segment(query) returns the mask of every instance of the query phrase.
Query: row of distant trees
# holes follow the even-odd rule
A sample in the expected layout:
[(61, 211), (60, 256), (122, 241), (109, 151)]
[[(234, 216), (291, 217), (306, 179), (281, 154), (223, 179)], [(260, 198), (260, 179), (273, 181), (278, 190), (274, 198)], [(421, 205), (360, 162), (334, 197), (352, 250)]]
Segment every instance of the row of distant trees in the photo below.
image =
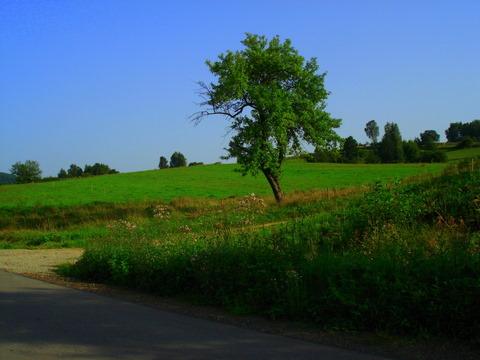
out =
[(158, 164), (159, 169), (171, 168), (182, 167), (188, 166), (187, 165), (187, 160), (185, 156), (180, 152), (177, 151), (172, 154), (170, 158), (170, 162), (168, 162), (167, 158), (163, 156), (160, 157), (159, 166)]
[(42, 178), (42, 172), (39, 163), (33, 160), (28, 160), (24, 162), (17, 162), (11, 166), (10, 172), (15, 178), (15, 183), (28, 183), (44, 181), (53, 181), (61, 179), (70, 178), (93, 176), (118, 173), (118, 171), (109, 167), (108, 165), (100, 163), (96, 163), (92, 165), (86, 165), (83, 169), (75, 164), (71, 164), (67, 171), (62, 168), (59, 172), (57, 177), (48, 177)]
[[(403, 140), (398, 125), (392, 122), (385, 124), (383, 138), (379, 139), (380, 129), (375, 119), (367, 122), (364, 130), (370, 140), (369, 144), (361, 145), (351, 136), (344, 139), (342, 143), (330, 143), (323, 147), (316, 148), (314, 153), (307, 156), (307, 160), (314, 162), (337, 162), (354, 163), (358, 162), (377, 163), (420, 162), (443, 162), (447, 160), (447, 156), (445, 152), (438, 149), (438, 143), (440, 139), (439, 133), (434, 130), (426, 130), (413, 140)], [(445, 131), (448, 141), (457, 143), (459, 148), (472, 146), (474, 142), (480, 140), (480, 120), (475, 120), (469, 123), (451, 123), (449, 128)]]
[(480, 141), (480, 120), (475, 120), (466, 123), (458, 122), (451, 123), (449, 127), (445, 132), (448, 142), (454, 142), (469, 141), (469, 139), (473, 141)]
[(69, 168), (66, 170), (62, 168), (59, 172), (57, 177), (60, 179), (71, 178), (75, 178), (85, 176), (94, 176), (120, 173), (116, 170), (111, 168), (107, 165), (102, 163), (96, 163), (92, 165), (86, 165), (83, 169), (79, 166), (75, 164), (71, 164)]
[(177, 151), (172, 154), (170, 158), (170, 163), (165, 156), (160, 156), (160, 158), (158, 166), (159, 169), (174, 168), (179, 167), (184, 167), (188, 165), (189, 167), (194, 166), (200, 165), (204, 165), (204, 163), (202, 162), (192, 162), (188, 164), (186, 157), (180, 152)]

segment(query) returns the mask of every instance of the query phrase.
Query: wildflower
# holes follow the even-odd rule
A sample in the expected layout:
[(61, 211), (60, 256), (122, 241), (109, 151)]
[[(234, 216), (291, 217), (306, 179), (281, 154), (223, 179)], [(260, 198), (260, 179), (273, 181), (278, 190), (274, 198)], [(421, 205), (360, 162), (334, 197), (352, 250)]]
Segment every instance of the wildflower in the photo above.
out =
[(166, 219), (170, 217), (170, 211), (168, 207), (163, 205), (158, 205), (153, 208), (153, 217), (161, 219)]

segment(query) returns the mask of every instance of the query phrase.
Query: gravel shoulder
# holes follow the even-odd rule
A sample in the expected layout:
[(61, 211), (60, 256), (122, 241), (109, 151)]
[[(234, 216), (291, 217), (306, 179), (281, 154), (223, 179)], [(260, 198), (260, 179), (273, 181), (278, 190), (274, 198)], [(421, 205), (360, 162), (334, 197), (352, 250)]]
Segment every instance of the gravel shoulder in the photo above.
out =
[(25, 250), (21, 249), (9, 250), (0, 250), (0, 268), (7, 271), (22, 274), (30, 273), (35, 274), (41, 274), (45, 275), (52, 274), (55, 266), (65, 263), (72, 263), (78, 259), (82, 254), (84, 250), (76, 248), (70, 249), (45, 249)]
[(176, 298), (167, 298), (102, 284), (80, 282), (75, 280), (60, 277), (54, 273), (55, 267), (62, 264), (75, 262), (82, 254), (84, 249), (73, 249), (0, 250), (0, 269), (58, 285), (94, 293), (148, 306), (162, 310), (215, 321), (271, 334), (275, 334), (355, 351), (383, 356), (398, 359), (480, 359), (480, 342), (475, 345), (446, 340), (436, 339), (421, 340), (417, 339), (408, 339), (379, 334), (364, 333), (330, 332), (320, 330), (312, 325), (287, 321), (272, 321), (264, 318), (253, 316), (236, 316), (214, 307), (198, 305)]

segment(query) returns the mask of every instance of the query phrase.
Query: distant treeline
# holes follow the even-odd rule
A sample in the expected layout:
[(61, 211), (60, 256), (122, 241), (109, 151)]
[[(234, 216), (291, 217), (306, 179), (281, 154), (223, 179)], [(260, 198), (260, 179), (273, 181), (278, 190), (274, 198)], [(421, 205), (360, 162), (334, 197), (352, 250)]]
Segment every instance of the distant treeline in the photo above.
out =
[[(322, 147), (317, 147), (313, 153), (306, 155), (306, 161), (313, 162), (354, 163), (396, 163), (407, 162), (411, 163), (420, 162), (444, 162), (448, 159), (446, 152), (437, 147), (441, 136), (434, 130), (426, 130), (413, 140), (403, 140), (398, 125), (392, 122), (385, 125), (383, 138), (378, 142), (380, 133), (379, 128), (375, 120), (370, 120), (365, 127), (365, 133), (371, 142), (366, 144), (359, 144), (351, 135), (341, 142), (329, 143)], [(445, 133), (449, 142), (456, 142), (456, 148), (464, 148), (474, 146), (476, 141), (480, 141), (480, 120), (475, 120), (469, 123), (451, 123)]]
[(189, 167), (203, 165), (205, 164), (202, 162), (192, 162), (188, 164), (186, 157), (180, 152), (177, 151), (172, 154), (170, 158), (170, 163), (165, 156), (160, 156), (160, 158), (158, 166), (159, 169), (174, 168), (179, 167), (184, 167), (188, 165)]
[(0, 185), (3, 184), (10, 184), (15, 183), (16, 180), (14, 175), (6, 173), (0, 172)]
[(33, 160), (28, 160), (24, 162), (17, 162), (11, 166), (10, 174), (0, 173), (0, 184), (13, 183), (24, 183), (43, 182), (56, 181), (61, 179), (94, 176), (109, 174), (116, 174), (118, 171), (109, 167), (108, 165), (100, 163), (96, 163), (93, 165), (86, 165), (83, 169), (75, 164), (71, 164), (68, 170), (66, 171), (62, 168), (59, 172), (57, 177), (41, 177), (42, 172), (39, 163)]
[(115, 174), (120, 173), (116, 170), (111, 168), (107, 165), (102, 163), (96, 163), (93, 165), (86, 165), (83, 169), (79, 166), (75, 164), (71, 164), (69, 168), (66, 170), (62, 168), (59, 172), (57, 177), (60, 179), (69, 178), (73, 178), (90, 176), (94, 176), (110, 174)]
[(480, 141), (480, 120), (473, 120), (472, 122), (466, 123), (459, 122), (451, 123), (449, 127), (445, 132), (448, 142), (457, 142), (464, 141), (470, 139), (473, 141)]

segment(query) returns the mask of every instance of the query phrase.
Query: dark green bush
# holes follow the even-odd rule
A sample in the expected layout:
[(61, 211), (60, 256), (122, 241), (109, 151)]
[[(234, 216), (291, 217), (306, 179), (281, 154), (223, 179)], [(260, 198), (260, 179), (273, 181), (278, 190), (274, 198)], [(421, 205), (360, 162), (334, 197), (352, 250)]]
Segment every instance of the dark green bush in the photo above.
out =
[(424, 150), (426, 151), (422, 151), (420, 158), (420, 162), (428, 163), (437, 162), (446, 162), (448, 159), (447, 155), (445, 151), (437, 150)]

